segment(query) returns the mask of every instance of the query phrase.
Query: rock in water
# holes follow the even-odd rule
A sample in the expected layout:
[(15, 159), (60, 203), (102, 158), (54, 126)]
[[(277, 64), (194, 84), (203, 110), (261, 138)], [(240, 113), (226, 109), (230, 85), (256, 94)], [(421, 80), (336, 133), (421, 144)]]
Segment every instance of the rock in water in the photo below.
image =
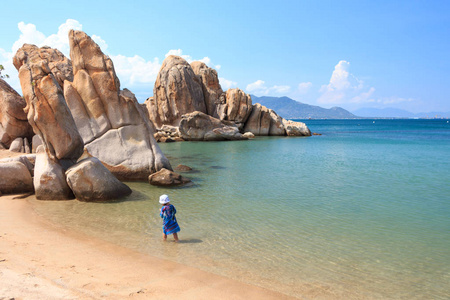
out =
[(146, 180), (150, 174), (164, 168), (171, 169), (170, 163), (161, 151), (153, 136), (153, 127), (142, 107), (137, 101), (133, 93), (126, 89), (120, 91), (120, 82), (116, 75), (112, 61), (108, 56), (104, 55), (99, 46), (84, 32), (71, 30), (69, 33), (70, 53), (73, 64), (74, 76), (73, 82), (66, 81), (64, 85), (64, 94), (69, 107), (74, 117), (76, 125), (83, 139), (86, 148), (90, 154), (100, 159), (107, 168), (120, 179), (127, 180)]
[(270, 115), (269, 109), (262, 105), (258, 103), (254, 104), (250, 115), (245, 124), (244, 129), (245, 132), (250, 132), (257, 136), (265, 136), (269, 135), (270, 128), (272, 119)]
[[(183, 114), (198, 111), (205, 113), (207, 112), (200, 78), (196, 75), (189, 64), (182, 57), (171, 55), (165, 59), (157, 76), (153, 92), (154, 101), (150, 102), (148, 106), (150, 118), (158, 129), (164, 124), (178, 126)], [(152, 116), (156, 117), (153, 120)]]
[(161, 170), (155, 173), (150, 175), (148, 179), (150, 184), (152, 185), (159, 186), (173, 186), (185, 184), (191, 182), (191, 180), (169, 170), (165, 169), (161, 169)]
[(212, 117), (219, 118), (217, 111), (217, 107), (220, 103), (220, 98), (223, 93), (223, 91), (219, 83), (217, 71), (209, 67), (204, 63), (199, 61), (195, 61), (190, 64), (194, 72), (201, 80), (202, 87), (206, 108), (206, 113)]
[(311, 132), (309, 128), (307, 127), (305, 123), (301, 122), (296, 122), (289, 120), (287, 120), (283, 119), (283, 124), (286, 130), (286, 134), (289, 136), (311, 136)]
[(36, 160), (34, 178), (34, 183), (36, 198), (40, 200), (62, 200), (73, 199), (74, 196), (66, 181), (65, 173), (61, 165), (48, 157), (47, 152), (36, 154)]
[(228, 125), (225, 124), (218, 119), (212, 117), (201, 112), (195, 112), (183, 115), (180, 124), (179, 131), (181, 136), (184, 140), (197, 141), (209, 141), (232, 140), (240, 140), (247, 139), (240, 133), (238, 128), (232, 123)]
[(0, 142), (8, 149), (12, 141), (19, 137), (31, 137), (33, 134), (32, 128), (28, 122), (26, 114), (24, 110), (26, 106), (26, 102), (7, 82), (0, 78)]
[(251, 113), (253, 107), (252, 102), (251, 96), (247, 94), (238, 88), (227, 90), (226, 94), (222, 98), (222, 103), (217, 107), (220, 120), (226, 120), (234, 122), (241, 130), (244, 125)]
[(17, 52), (13, 60), (15, 66), (19, 72), (19, 77), (22, 89), (27, 105), (25, 111), (29, 122), (35, 133), (41, 136), (44, 145), (51, 159), (69, 159), (76, 160), (83, 153), (83, 142), (79, 134), (71, 113), (66, 104), (62, 90), (62, 82), (65, 80), (72, 80), (72, 75), (70, 61), (58, 50), (47, 47), (39, 48), (33, 45), (25, 44)]
[(1, 193), (5, 194), (24, 193), (33, 191), (33, 181), (30, 173), (26, 166), (22, 163), (18, 161), (11, 161), (13, 162), (0, 163), (0, 189)]
[(67, 170), (66, 173), (67, 182), (78, 200), (83, 201), (107, 201), (122, 198), (132, 193), (131, 189), (120, 181), (106, 169), (98, 159), (92, 157), (81, 161)]

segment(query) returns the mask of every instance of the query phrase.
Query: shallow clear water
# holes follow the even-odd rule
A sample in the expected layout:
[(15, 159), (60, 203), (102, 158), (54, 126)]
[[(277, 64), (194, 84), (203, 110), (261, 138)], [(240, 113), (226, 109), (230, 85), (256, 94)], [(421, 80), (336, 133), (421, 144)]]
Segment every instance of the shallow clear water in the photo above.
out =
[[(37, 211), (62, 226), (87, 233), (140, 251), (299, 297), (314, 298), (377, 299), (450, 299), (450, 124), (445, 120), (304, 120), (312, 131), (323, 135), (304, 138), (262, 137), (249, 141), (225, 142), (185, 142), (159, 145), (174, 167), (180, 163), (192, 167), (196, 172), (182, 174), (192, 179), (194, 184), (188, 187), (170, 189), (154, 187), (144, 183), (128, 183), (134, 193), (123, 202), (103, 204), (72, 201), (31, 201)], [(163, 193), (168, 193), (178, 212), (181, 243), (162, 242), (158, 198)]]

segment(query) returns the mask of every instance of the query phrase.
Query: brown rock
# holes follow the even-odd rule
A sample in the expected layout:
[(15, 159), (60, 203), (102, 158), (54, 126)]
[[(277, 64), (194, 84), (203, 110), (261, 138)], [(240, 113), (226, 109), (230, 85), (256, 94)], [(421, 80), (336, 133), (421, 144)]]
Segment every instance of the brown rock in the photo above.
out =
[(26, 166), (22, 163), (18, 161), (11, 161), (13, 162), (0, 163), (0, 191), (4, 194), (24, 193), (33, 191), (33, 183), (31, 175), (29, 171)]
[(71, 73), (70, 62), (57, 50), (46, 47), (39, 48), (33, 45), (26, 44), (18, 50), (13, 60), (15, 66), (19, 72), (19, 77), (22, 89), (27, 105), (25, 111), (29, 122), (35, 133), (41, 136), (44, 145), (49, 155), (53, 160), (60, 159), (69, 159), (76, 160), (81, 154), (83, 150), (83, 142), (79, 134), (72, 116), (66, 104), (62, 90), (62, 85), (63, 80), (71, 80)]
[(251, 113), (252, 109), (252, 101), (251, 97), (239, 88), (227, 90), (225, 96), (221, 98), (223, 102), (218, 107), (218, 112), (220, 120), (227, 120), (236, 123), (241, 130), (249, 117)]
[(287, 120), (283, 119), (283, 124), (286, 130), (287, 135), (290, 136), (311, 136), (311, 132), (309, 128), (307, 127), (305, 123), (301, 122), (296, 122), (289, 120)]
[(185, 184), (191, 182), (191, 180), (169, 170), (165, 169), (161, 169), (161, 170), (155, 173), (150, 175), (148, 178), (149, 182), (151, 185), (160, 186), (173, 186)]
[(180, 164), (175, 168), (175, 170), (185, 172), (192, 171), (192, 168), (188, 166)]
[(265, 136), (269, 135), (270, 128), (272, 119), (269, 109), (262, 105), (258, 103), (254, 104), (250, 115), (245, 124), (244, 128), (244, 132), (250, 132), (257, 136)]
[(200, 78), (196, 76), (190, 65), (182, 58), (178, 56), (170, 55), (165, 59), (159, 72), (154, 87), (153, 96), (155, 100), (149, 102), (147, 106), (149, 110), (149, 117), (158, 129), (164, 124), (178, 126), (183, 114), (189, 113), (195, 111), (207, 112)]
[(205, 99), (206, 109), (207, 114), (216, 118), (219, 118), (217, 111), (217, 107), (220, 103), (220, 96), (222, 95), (223, 91), (219, 83), (217, 71), (209, 67), (205, 63), (198, 61), (190, 63), (195, 74), (200, 77), (202, 86), (203, 94)]
[(18, 137), (31, 137), (33, 134), (32, 128), (28, 122), (27, 116), (24, 110), (26, 106), (26, 102), (7, 82), (0, 78), (0, 143), (4, 145), (8, 149), (12, 141)]
[(170, 163), (162, 153), (153, 136), (154, 129), (153, 124), (149, 121), (147, 113), (138, 102), (134, 94), (126, 89), (120, 91), (120, 82), (116, 75), (112, 61), (108, 56), (104, 55), (99, 46), (84, 32), (71, 30), (69, 36), (74, 73), (74, 82), (65, 81), (64, 92), (69, 107), (74, 117), (76, 125), (83, 139), (86, 148), (90, 155), (97, 157), (110, 171), (120, 179), (127, 180), (146, 180), (150, 174), (162, 168), (171, 169)]
[(231, 124), (227, 125), (218, 119), (212, 117), (201, 112), (195, 112), (183, 115), (180, 123), (179, 130), (181, 136), (184, 140), (199, 141), (208, 141), (231, 140), (239, 140), (246, 139), (239, 131), (237, 127)]
[(269, 131), (269, 135), (272, 136), (284, 136), (286, 135), (286, 131), (283, 122), (284, 119), (279, 116), (276, 112), (271, 109), (269, 109), (269, 114), (271, 118), (271, 121)]

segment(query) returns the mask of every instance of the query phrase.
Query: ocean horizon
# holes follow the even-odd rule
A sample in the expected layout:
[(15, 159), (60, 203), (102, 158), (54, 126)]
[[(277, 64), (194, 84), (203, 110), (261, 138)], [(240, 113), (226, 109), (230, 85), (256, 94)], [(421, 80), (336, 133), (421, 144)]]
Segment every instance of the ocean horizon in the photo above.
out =
[[(298, 120), (306, 123), (310, 130), (321, 135), (309, 137), (258, 137), (248, 141), (159, 143), (174, 168), (179, 164), (189, 165), (194, 171), (180, 173), (194, 181), (190, 185), (174, 188), (162, 188), (139, 182), (127, 182), (134, 192), (123, 201), (112, 203), (88, 203), (76, 201), (30, 201), (39, 214), (65, 229), (79, 231), (135, 250), (301, 298), (306, 294), (322, 299), (344, 298), (349, 299), (448, 299), (450, 274), (450, 125), (446, 119), (367, 119), (325, 120)], [(178, 211), (177, 216), (181, 229), (179, 243), (163, 242), (158, 199), (161, 194), (168, 194)]]

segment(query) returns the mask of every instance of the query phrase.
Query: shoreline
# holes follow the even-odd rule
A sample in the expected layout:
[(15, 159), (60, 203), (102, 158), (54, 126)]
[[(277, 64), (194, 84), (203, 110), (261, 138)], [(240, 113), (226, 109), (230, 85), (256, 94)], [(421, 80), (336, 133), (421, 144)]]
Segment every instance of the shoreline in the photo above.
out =
[(191, 267), (151, 256), (76, 232), (72, 232), (59, 228), (36, 214), (28, 201), (31, 196), (21, 199), (12, 199), (19, 195), (2, 195), (0, 199), (0, 298), (67, 299), (96, 299), (100, 298), (117, 299), (127, 298), (140, 299), (165, 299), (169, 298), (182, 299), (294, 299), (292, 297), (259, 287), (250, 285)]

